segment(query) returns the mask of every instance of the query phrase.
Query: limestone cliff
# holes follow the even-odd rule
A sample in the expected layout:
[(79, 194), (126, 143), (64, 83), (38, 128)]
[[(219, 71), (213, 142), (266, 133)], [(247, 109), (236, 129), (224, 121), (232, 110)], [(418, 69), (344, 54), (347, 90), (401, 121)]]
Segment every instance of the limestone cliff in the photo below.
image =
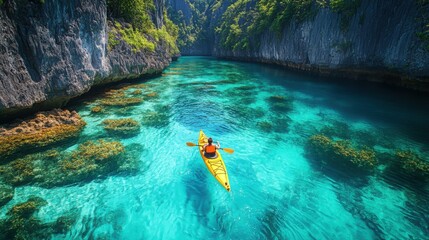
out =
[[(62, 106), (70, 99), (88, 91), (92, 86), (131, 77), (136, 77), (148, 73), (160, 72), (170, 63), (171, 57), (167, 50), (161, 45), (157, 45), (155, 51), (134, 51), (126, 42), (121, 42), (109, 52), (108, 47), (108, 36), (109, 28), (107, 18), (107, 9), (106, 0), (72, 0), (64, 1), (48, 0), (42, 1), (20, 0), (6, 0), (0, 8), (0, 119), (30, 110), (36, 110)], [(156, 9), (154, 19), (156, 25), (162, 25), (164, 9)], [(160, 8), (164, 5), (163, 0), (155, 0), (155, 7)]]
[[(221, 0), (211, 1), (212, 13), (209, 25), (214, 37), (210, 37), (206, 45), (212, 45), (211, 54), (215, 56), (250, 61), (273, 63), (289, 67), (323, 74), (336, 75), (344, 77), (386, 82), (391, 84), (425, 91), (429, 91), (429, 46), (428, 39), (422, 39), (419, 33), (426, 31), (425, 38), (429, 38), (429, 24), (428, 19), (429, 3), (418, 0), (397, 0), (393, 1), (375, 0), (354, 1), (359, 3), (358, 7), (349, 16), (348, 22), (344, 25), (344, 14), (325, 7), (315, 6), (323, 2), (329, 6), (329, 1), (312, 1), (312, 7), (302, 10), (307, 12), (314, 11), (309, 17), (299, 20), (295, 17), (281, 26), (280, 31), (275, 31), (268, 25), (259, 35), (243, 34), (249, 26), (245, 22), (255, 14), (255, 5), (259, 1), (247, 0), (235, 1)], [(221, 23), (232, 17), (231, 23), (235, 23), (235, 27), (228, 36), (222, 36)], [(246, 36), (248, 43), (245, 48), (231, 46), (231, 42), (225, 44), (224, 39), (234, 39), (232, 46), (240, 39), (239, 34)], [(185, 3), (194, 2), (190, 0), (175, 0), (176, 3), (181, 1)], [(199, 48), (199, 44), (193, 47)], [(236, 10), (226, 12), (231, 9)]]

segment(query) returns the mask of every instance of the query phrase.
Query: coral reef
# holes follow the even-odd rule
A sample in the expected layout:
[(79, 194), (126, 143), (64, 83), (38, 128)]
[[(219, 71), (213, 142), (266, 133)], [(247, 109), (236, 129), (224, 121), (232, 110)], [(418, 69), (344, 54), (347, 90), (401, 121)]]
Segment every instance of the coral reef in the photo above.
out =
[(155, 92), (152, 92), (145, 94), (145, 96), (147, 99), (152, 98), (158, 98), (158, 94)]
[(419, 155), (409, 150), (407, 151), (397, 151), (395, 156), (399, 161), (401, 167), (404, 171), (404, 173), (413, 177), (426, 180), (429, 180), (429, 162), (424, 161)]
[(314, 135), (309, 138), (306, 147), (306, 149), (311, 159), (320, 164), (324, 165), (328, 164), (330, 167), (345, 170), (349, 170), (353, 169), (354, 173), (362, 172), (369, 173), (374, 170), (377, 165), (377, 161), (373, 150), (367, 148), (359, 150), (352, 146), (349, 141), (341, 140), (335, 141), (323, 135)]
[(100, 105), (107, 106), (111, 106), (120, 107), (134, 105), (140, 104), (144, 100), (141, 98), (131, 97), (127, 97), (125, 93), (125, 90), (129, 88), (131, 86), (128, 86), (121, 89), (112, 89), (105, 93), (105, 97), (97, 101)]
[(273, 128), (273, 126), (270, 122), (266, 121), (261, 121), (257, 123), (257, 125), (259, 128), (260, 129), (264, 132), (271, 132)]
[(384, 173), (387, 180), (393, 181), (400, 177), (403, 183), (411, 184), (411, 186), (420, 187), (418, 186), (424, 185), (429, 182), (429, 162), (425, 161), (421, 156), (414, 152), (410, 150), (397, 150), (395, 155), (387, 154), (386, 158), (391, 161), (387, 162), (388, 167)]
[(91, 108), (91, 112), (94, 113), (99, 113), (104, 111), (104, 109), (100, 106), (95, 106)]
[(0, 177), (7, 183), (13, 186), (34, 185), (50, 188), (52, 187), (78, 183), (104, 177), (111, 174), (116, 174), (124, 172), (136, 172), (139, 168), (139, 158), (133, 150), (127, 155), (126, 149), (120, 142), (101, 139), (96, 141), (88, 141), (79, 145), (77, 149), (71, 152), (60, 152), (57, 150), (50, 150), (39, 153), (27, 155), (0, 166)]
[(77, 218), (74, 216), (63, 216), (57, 219), (57, 221), (50, 223), (44, 223), (39, 219), (34, 216), (34, 213), (47, 204), (45, 200), (39, 197), (31, 196), (26, 202), (20, 203), (12, 207), (6, 214), (7, 218), (1, 221), (0, 222), (0, 239), (49, 239), (53, 233), (66, 233), (75, 222)]
[(170, 120), (170, 116), (169, 114), (171, 110), (169, 105), (157, 105), (154, 107), (154, 111), (149, 110), (145, 112), (142, 119), (142, 123), (143, 125), (152, 127), (159, 128), (163, 127), (169, 124)]
[(133, 91), (132, 94), (133, 95), (140, 95), (144, 92), (140, 89), (137, 89)]
[(80, 116), (74, 111), (56, 109), (51, 111), (38, 113), (34, 118), (19, 123), (15, 123), (0, 129), (0, 156), (7, 156), (29, 147), (43, 147), (69, 138), (78, 136), (80, 132), (86, 124)]
[(107, 119), (102, 122), (105, 126), (104, 125), (104, 129), (110, 133), (122, 135), (120, 136), (129, 136), (138, 134), (140, 131), (140, 124), (136, 121), (133, 119), (129, 118), (125, 118), (123, 119)]
[(293, 102), (292, 98), (285, 96), (281, 96), (275, 95), (267, 98), (267, 102), (269, 103), (270, 107), (273, 111), (283, 112), (287, 112), (293, 109)]
[(0, 182), (0, 208), (6, 204), (13, 198), (14, 194), (14, 188), (13, 188), (10, 186), (5, 184), (1, 184)]

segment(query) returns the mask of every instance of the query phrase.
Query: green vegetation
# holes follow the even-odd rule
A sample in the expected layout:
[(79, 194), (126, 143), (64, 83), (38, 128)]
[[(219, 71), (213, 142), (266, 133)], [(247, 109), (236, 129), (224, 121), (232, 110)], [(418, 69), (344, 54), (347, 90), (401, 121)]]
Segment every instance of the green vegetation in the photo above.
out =
[(361, 5), (361, 0), (331, 0), (330, 2), (330, 6), (333, 11), (338, 13), (341, 14), (341, 18), (340, 27), (343, 31), (347, 30), (348, 27), (350, 23), (350, 21), (356, 12), (357, 8)]
[(0, 0), (0, 6), (4, 5), (3, 4), (3, 0)]
[(146, 50), (150, 52), (155, 52), (155, 44), (147, 39), (143, 32), (131, 26), (127, 27), (122, 26), (119, 22), (115, 22), (114, 27), (112, 27), (109, 33), (109, 38), (108, 49), (112, 49), (119, 43), (120, 39), (124, 40), (127, 44), (131, 46), (133, 52), (138, 52), (142, 50)]
[(307, 148), (312, 158), (316, 160), (317, 162), (327, 164), (333, 167), (345, 168), (345, 169), (349, 168), (365, 172), (369, 172), (373, 170), (377, 166), (377, 162), (374, 151), (370, 149), (366, 148), (359, 150), (352, 146), (349, 141), (341, 140), (335, 141), (323, 135), (314, 135), (309, 138), (307, 145)]
[(216, 4), (220, 6), (222, 0), (210, 0), (206, 1), (192, 0), (185, 0), (186, 5), (189, 7), (191, 16), (186, 17), (182, 11), (173, 9), (171, 7), (167, 9), (168, 13), (172, 20), (178, 27), (178, 33), (177, 44), (179, 48), (186, 48), (192, 46), (198, 39), (200, 43), (206, 40), (211, 30), (210, 21), (212, 13), (210, 9), (213, 3), (217, 2)]
[(266, 0), (257, 1), (256, 6), (251, 0), (239, 0), (229, 6), (222, 18), (221, 24), (216, 28), (216, 32), (220, 35), (220, 39), (223, 47), (227, 49), (240, 50), (249, 49), (253, 37), (257, 37), (268, 29), (274, 32), (279, 36), (282, 32), (284, 27), (293, 20), (300, 22), (304, 21), (314, 16), (318, 9), (314, 5), (312, 0), (278, 0), (274, 1)]
[(123, 18), (126, 22), (130, 23), (134, 27), (146, 33), (150, 30), (154, 28), (154, 24), (152, 21), (150, 16), (155, 14), (155, 8), (153, 0), (108, 0), (107, 3), (108, 8), (108, 12), (112, 18)]
[(419, 39), (423, 44), (425, 50), (429, 51), (429, 11), (428, 13), (429, 5), (429, 0), (416, 0), (418, 11), (419, 17), (418, 17), (421, 22), (421, 28), (416, 32), (417, 36)]
[(108, 0), (108, 12), (111, 17), (117, 19), (122, 19), (126, 22), (121, 22), (115, 21), (108, 34), (108, 50), (110, 51), (116, 47), (120, 42), (122, 40), (131, 46), (133, 52), (138, 52), (143, 51), (154, 52), (157, 46), (161, 45), (166, 48), (170, 55), (175, 55), (179, 53), (176, 43), (178, 35), (178, 27), (170, 20), (169, 20), (165, 12), (163, 14), (164, 22), (162, 26), (156, 27), (150, 18), (156, 14), (155, 7), (153, 0)]

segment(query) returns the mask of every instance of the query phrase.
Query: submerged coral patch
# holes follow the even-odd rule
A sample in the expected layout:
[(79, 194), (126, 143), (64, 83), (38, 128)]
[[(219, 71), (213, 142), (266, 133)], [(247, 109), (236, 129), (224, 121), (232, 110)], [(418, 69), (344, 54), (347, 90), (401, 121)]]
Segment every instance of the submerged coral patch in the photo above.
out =
[(0, 209), (3, 205), (7, 204), (13, 197), (14, 195), (14, 188), (11, 187), (11, 186), (4, 184), (2, 184), (0, 182)]
[(17, 204), (10, 209), (6, 214), (7, 218), (0, 221), (0, 239), (49, 239), (52, 234), (66, 233), (76, 221), (76, 216), (62, 216), (53, 222), (45, 223), (33, 215), (40, 209), (40, 208), (48, 204), (43, 198), (31, 196), (26, 202)]
[(32, 185), (36, 185), (48, 188), (58, 186), (62, 186), (86, 181), (90, 181), (97, 178), (102, 178), (108, 175), (120, 173), (124, 171), (130, 171), (134, 172), (139, 168), (138, 163), (131, 155), (126, 153), (126, 148), (121, 142), (101, 139), (96, 141), (88, 141), (79, 145), (77, 149), (71, 152), (60, 152), (56, 150), (51, 150), (40, 153), (27, 155), (12, 161), (0, 167), (1, 178), (5, 182), (13, 186)]
[(111, 133), (125, 136), (134, 135), (138, 134), (140, 131), (140, 124), (136, 121), (133, 119), (129, 118), (126, 118), (122, 119), (107, 119), (103, 121), (104, 127), (105, 130)]
[(3, 128), (0, 134), (0, 156), (2, 155), (6, 156), (14, 153), (19, 150), (29, 147), (43, 147), (69, 138), (78, 136), (80, 132), (86, 124), (82, 118), (74, 111), (56, 109), (51, 111), (38, 113), (34, 118), (18, 123), (12, 124)]
[(309, 138), (306, 146), (307, 152), (311, 158), (311, 159), (320, 164), (324, 165), (328, 165), (333, 168), (346, 169), (368, 173), (374, 170), (377, 165), (377, 161), (374, 150), (368, 149), (356, 149), (349, 141), (341, 140), (335, 141), (324, 135), (314, 135)]
[(273, 111), (284, 112), (285, 112), (289, 111), (293, 109), (293, 102), (292, 98), (285, 96), (274, 95), (267, 98), (267, 102), (268, 102), (270, 106)]
[(388, 164), (387, 172), (386, 170), (385, 174), (390, 175), (400, 175), (403, 180), (407, 180), (408, 182), (429, 183), (429, 162), (424, 160), (419, 154), (410, 150), (397, 150), (395, 154), (390, 156), (390, 162), (386, 163)]
[(170, 118), (168, 114), (163, 112), (151, 111), (149, 110), (145, 112), (142, 118), (142, 124), (146, 126), (154, 127), (159, 128), (163, 127), (169, 124), (169, 120)]

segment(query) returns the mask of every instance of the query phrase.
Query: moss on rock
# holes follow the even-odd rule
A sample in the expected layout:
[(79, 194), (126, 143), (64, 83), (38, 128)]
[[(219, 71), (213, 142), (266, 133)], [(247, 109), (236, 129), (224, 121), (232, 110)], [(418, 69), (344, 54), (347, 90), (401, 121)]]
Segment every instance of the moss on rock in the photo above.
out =
[(19, 123), (15, 123), (5, 127), (0, 133), (0, 156), (8, 156), (20, 150), (30, 147), (43, 147), (69, 138), (78, 136), (80, 132), (86, 124), (82, 118), (74, 111), (62, 110), (56, 109), (48, 112), (41, 112), (31, 119)]

